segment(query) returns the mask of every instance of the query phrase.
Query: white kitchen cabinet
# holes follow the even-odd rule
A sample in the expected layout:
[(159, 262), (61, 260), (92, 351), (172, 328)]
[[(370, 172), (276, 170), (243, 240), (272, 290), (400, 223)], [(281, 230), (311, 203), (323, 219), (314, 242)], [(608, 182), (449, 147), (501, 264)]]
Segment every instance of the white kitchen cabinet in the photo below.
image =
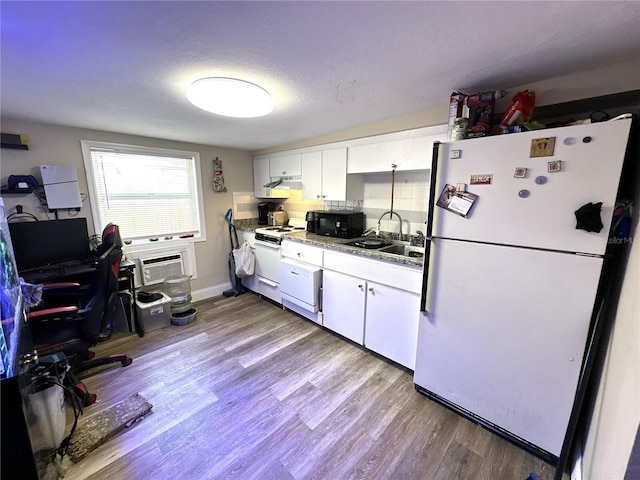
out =
[(362, 200), (364, 196), (364, 178), (355, 176), (347, 177), (347, 147), (301, 154), (302, 172), (302, 199), (343, 201), (348, 200)]
[(413, 370), (415, 366), (420, 300), (420, 295), (370, 281), (367, 284), (366, 314), (364, 343), (365, 347)]
[(278, 189), (272, 189), (263, 186), (272, 181), (270, 170), (270, 158), (266, 155), (254, 157), (253, 164), (254, 186), (254, 194), (256, 198), (284, 198), (288, 197), (288, 192), (286, 190)]
[[(322, 198), (322, 186), (323, 182), (322, 173), (322, 154), (321, 150), (316, 152), (309, 152), (301, 154), (301, 168), (302, 174), (301, 178), (302, 184), (302, 199), (316, 200)], [(346, 161), (345, 163), (345, 180), (346, 178)]]
[(258, 157), (254, 157), (253, 164), (254, 186), (254, 195), (258, 198), (270, 197), (270, 189), (263, 185), (270, 183), (269, 164), (269, 156), (260, 156)]
[(272, 156), (269, 159), (269, 171), (270, 177), (297, 177), (301, 176), (301, 155), (297, 153), (295, 154), (291, 154)]
[(396, 171), (417, 170), (422, 170), (430, 168), (433, 140), (429, 137), (418, 137), (392, 141), (349, 147), (348, 167), (347, 172), (351, 174), (356, 173), (383, 172), (392, 170), (392, 165), (396, 165)]
[(323, 307), (324, 317), (324, 326), (410, 369), (414, 369), (418, 327), (421, 280), (421, 269), (325, 250), (324, 259)]
[(325, 327), (363, 346), (364, 338), (366, 281), (349, 275), (329, 270), (323, 270), (323, 323)]

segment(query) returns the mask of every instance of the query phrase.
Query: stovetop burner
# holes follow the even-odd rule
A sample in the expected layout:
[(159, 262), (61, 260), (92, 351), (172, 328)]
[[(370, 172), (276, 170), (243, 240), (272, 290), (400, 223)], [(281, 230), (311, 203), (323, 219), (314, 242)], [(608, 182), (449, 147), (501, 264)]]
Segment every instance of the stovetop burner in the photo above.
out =
[(279, 243), (272, 240), (280, 239), (284, 235), (288, 233), (301, 232), (307, 229), (304, 227), (297, 227), (290, 225), (271, 225), (273, 226), (256, 228), (256, 240), (260, 240), (275, 243)]

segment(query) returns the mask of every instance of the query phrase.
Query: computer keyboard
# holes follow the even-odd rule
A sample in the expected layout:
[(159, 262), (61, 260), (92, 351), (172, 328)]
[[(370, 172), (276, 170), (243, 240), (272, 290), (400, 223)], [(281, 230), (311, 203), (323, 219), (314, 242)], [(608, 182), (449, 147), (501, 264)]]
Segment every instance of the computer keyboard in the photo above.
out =
[(76, 276), (92, 273), (95, 269), (95, 263), (91, 262), (92, 263), (76, 263), (69, 265), (61, 265), (49, 266), (23, 273), (22, 276), (25, 282), (35, 284), (45, 283), (64, 279)]
[(22, 275), (25, 282), (33, 284), (46, 283), (44, 282), (50, 281), (61, 278), (65, 276), (65, 272), (63, 267), (47, 267), (46, 269), (42, 269), (28, 272), (26, 272)]
[(95, 271), (96, 266), (92, 263), (88, 264), (81, 264), (63, 267), (64, 275), (69, 276), (78, 275), (88, 273)]

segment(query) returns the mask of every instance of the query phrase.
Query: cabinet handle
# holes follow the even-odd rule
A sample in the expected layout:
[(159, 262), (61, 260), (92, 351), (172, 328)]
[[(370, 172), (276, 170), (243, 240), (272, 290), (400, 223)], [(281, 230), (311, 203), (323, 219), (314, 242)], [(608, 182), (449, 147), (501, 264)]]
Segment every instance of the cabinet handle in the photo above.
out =
[(368, 290), (373, 293), (374, 291), (373, 287), (370, 287)]
[(318, 194), (316, 196), (318, 199), (322, 197), (320, 196), (322, 195)]
[(358, 287), (359, 288), (361, 289), (363, 286), (362, 284), (359, 284)]

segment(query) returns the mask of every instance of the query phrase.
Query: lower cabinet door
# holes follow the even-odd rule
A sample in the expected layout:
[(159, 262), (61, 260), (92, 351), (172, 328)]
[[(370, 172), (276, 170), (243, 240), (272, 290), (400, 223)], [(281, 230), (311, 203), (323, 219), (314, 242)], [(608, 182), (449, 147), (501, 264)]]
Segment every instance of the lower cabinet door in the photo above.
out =
[(373, 282), (367, 282), (366, 320), (364, 346), (369, 349), (402, 365), (413, 370), (415, 366), (420, 300), (420, 295)]
[(323, 275), (323, 323), (325, 327), (361, 345), (363, 344), (364, 337), (365, 302), (367, 282), (358, 278), (329, 270), (324, 270)]

